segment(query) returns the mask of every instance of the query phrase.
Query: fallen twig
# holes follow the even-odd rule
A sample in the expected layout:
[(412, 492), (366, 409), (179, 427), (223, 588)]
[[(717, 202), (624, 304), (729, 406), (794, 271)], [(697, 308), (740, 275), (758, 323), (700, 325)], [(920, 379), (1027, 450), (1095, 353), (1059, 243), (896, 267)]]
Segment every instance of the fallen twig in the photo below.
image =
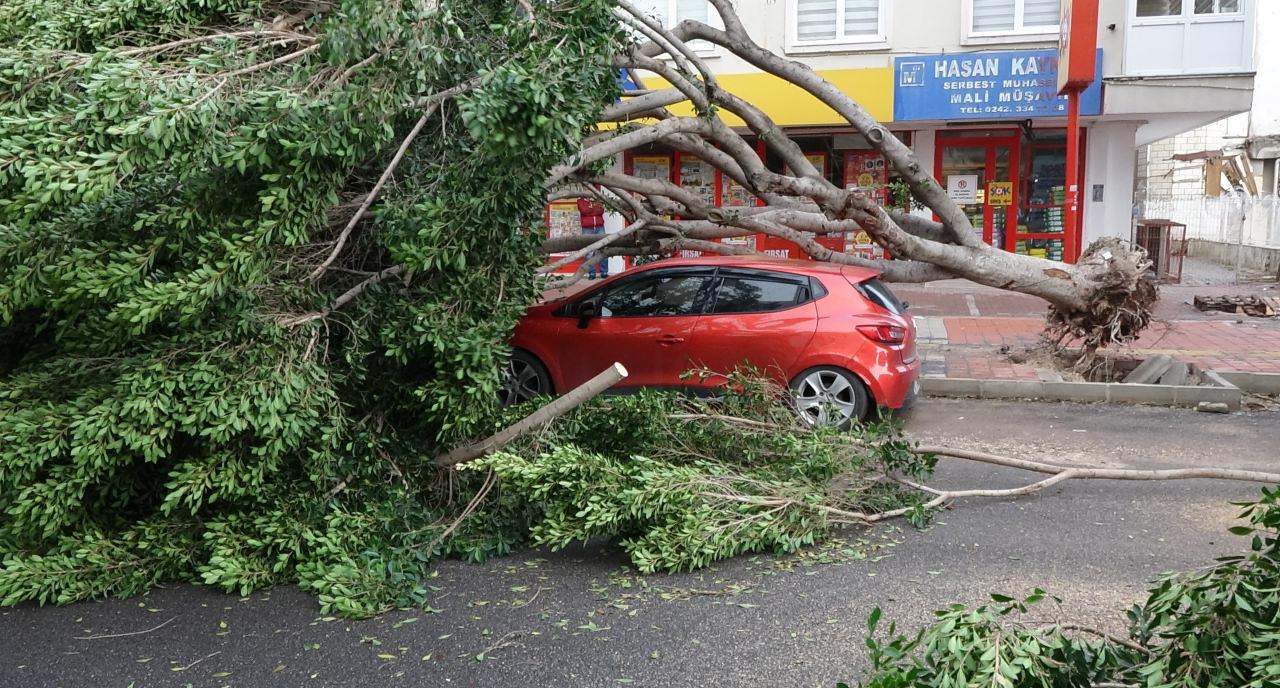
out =
[(1116, 469), (1066, 466), (1001, 456), (977, 451), (936, 446), (920, 446), (912, 450), (917, 454), (929, 454), (962, 459), (1054, 475), (1070, 472), (1073, 479), (1154, 480), (1212, 479), (1276, 484), (1280, 484), (1280, 474), (1236, 469), (1198, 468), (1154, 470)]
[(456, 519), (423, 550), (430, 557), (434, 549), (450, 535), (475, 511), (497, 482), (495, 472), (490, 470), (484, 482), (477, 492)]
[(88, 636), (74, 637), (75, 640), (90, 640), (105, 639), (134, 636), (147, 634), (163, 628), (179, 617), (175, 616), (156, 626), (146, 630), (122, 633)]
[(363, 202), (352, 216), (337, 238), (335, 245), (326, 259), (310, 273), (309, 277), (312, 281), (319, 279), (332, 264), (337, 260), (354, 228), (365, 215), (400, 163), (415, 138), (439, 106), (439, 101), (435, 101), (418, 120), (402, 141), (393, 157), (378, 179), (373, 188), (365, 197)]
[(190, 663), (181, 667), (175, 667), (173, 671), (184, 671), (193, 667), (209, 659), (222, 653), (222, 651), (216, 651)]
[(1059, 624), (1058, 627), (1063, 630), (1073, 630), (1091, 634), (1105, 639), (1113, 643), (1124, 646), (1147, 655), (1152, 654), (1150, 649), (1138, 643), (1092, 627), (1080, 624), (1069, 623), (1067, 624)]

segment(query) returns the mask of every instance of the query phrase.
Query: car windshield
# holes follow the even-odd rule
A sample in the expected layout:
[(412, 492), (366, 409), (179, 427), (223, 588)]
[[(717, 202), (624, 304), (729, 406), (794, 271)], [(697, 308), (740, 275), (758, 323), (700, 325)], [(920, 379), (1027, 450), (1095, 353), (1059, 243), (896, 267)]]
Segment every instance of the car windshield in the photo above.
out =
[(906, 305), (882, 282), (877, 278), (871, 278), (858, 284), (857, 289), (869, 300), (896, 315), (904, 315), (906, 311)]

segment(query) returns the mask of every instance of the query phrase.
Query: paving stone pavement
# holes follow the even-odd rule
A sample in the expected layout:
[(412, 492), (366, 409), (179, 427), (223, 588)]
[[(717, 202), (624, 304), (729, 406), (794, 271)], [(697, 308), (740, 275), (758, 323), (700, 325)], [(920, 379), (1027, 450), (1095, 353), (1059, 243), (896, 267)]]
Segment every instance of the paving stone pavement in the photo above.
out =
[[(906, 285), (895, 287), (900, 296), (910, 302), (923, 362), (923, 375), (930, 377), (968, 377), (992, 379), (1035, 380), (1050, 375), (1043, 366), (1010, 361), (1006, 353), (1036, 346), (1043, 328), (1044, 302), (1031, 297), (958, 282), (947, 282), (936, 288)], [(1185, 294), (1166, 291), (1156, 312), (1163, 313), (1135, 343), (1115, 350), (1121, 355), (1139, 359), (1162, 352), (1209, 370), (1280, 373), (1280, 318), (1265, 319), (1219, 313), (1200, 313), (1182, 300)]]

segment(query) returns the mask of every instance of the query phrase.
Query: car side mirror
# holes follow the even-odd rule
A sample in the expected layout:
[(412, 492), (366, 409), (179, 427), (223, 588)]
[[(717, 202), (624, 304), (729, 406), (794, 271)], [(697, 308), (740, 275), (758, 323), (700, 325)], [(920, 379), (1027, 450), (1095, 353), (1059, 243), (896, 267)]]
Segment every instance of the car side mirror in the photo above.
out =
[(904, 311), (908, 309), (909, 309), (910, 305), (908, 301), (902, 301), (902, 307)]
[(578, 305), (577, 309), (578, 321), (578, 329), (586, 329), (590, 320), (598, 316), (598, 304), (594, 301), (586, 301)]

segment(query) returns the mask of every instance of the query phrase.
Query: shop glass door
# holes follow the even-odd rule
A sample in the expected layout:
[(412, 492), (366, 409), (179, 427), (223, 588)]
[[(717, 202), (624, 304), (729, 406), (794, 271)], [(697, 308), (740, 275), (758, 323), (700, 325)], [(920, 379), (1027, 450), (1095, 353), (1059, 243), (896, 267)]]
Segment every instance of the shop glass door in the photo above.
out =
[(964, 210), (975, 230), (985, 243), (1008, 250), (1011, 236), (1007, 229), (1012, 225), (1016, 207), (1017, 181), (1014, 172), (1017, 168), (1017, 153), (1016, 140), (1003, 132), (973, 132), (950, 140), (940, 137), (936, 169), (938, 179), (949, 194)]
[(1068, 228), (1064, 225), (1065, 215), (1066, 152), (1065, 133), (1040, 133), (1033, 142), (1027, 144), (1025, 153), (1026, 167), (1023, 173), (1026, 192), (1020, 200), (1021, 213), (1014, 238), (1013, 251), (1058, 261), (1075, 257), (1066, 255)]

